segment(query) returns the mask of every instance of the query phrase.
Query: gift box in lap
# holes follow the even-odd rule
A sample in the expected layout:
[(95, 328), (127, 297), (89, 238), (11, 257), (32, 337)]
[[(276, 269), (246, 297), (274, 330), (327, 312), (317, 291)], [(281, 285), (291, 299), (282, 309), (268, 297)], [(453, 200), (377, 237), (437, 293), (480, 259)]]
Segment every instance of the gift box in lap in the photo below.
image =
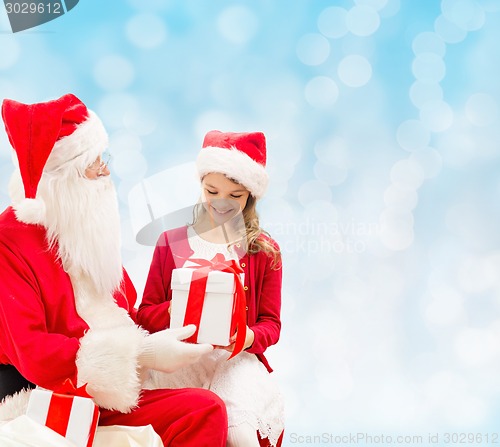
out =
[(48, 427), (65, 437), (77, 447), (92, 447), (98, 421), (99, 413), (98, 408), (91, 398), (58, 393), (40, 388), (36, 388), (31, 392), (26, 415), (31, 419), (40, 424)]
[[(207, 280), (205, 294), (201, 311), (201, 319), (197, 339), (197, 343), (207, 343), (215, 345), (226, 346), (230, 344), (232, 318), (233, 314), (234, 296), (236, 287), (234, 274), (220, 271), (209, 271)], [(172, 287), (171, 320), (170, 328), (185, 327), (185, 317), (192, 277), (194, 269), (190, 268), (179, 268), (172, 271), (171, 289)]]

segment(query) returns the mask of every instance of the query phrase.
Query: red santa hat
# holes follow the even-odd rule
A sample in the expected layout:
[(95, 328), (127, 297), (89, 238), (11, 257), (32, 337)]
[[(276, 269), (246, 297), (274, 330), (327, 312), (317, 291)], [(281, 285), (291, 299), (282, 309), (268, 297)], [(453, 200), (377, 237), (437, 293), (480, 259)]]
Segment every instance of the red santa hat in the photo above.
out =
[(221, 173), (243, 185), (252, 195), (258, 199), (262, 197), (267, 187), (268, 177), (265, 167), (266, 163), (266, 142), (264, 134), (260, 132), (243, 133), (225, 132), (213, 130), (206, 134), (202, 148), (197, 158), (196, 164), (200, 178), (209, 173), (214, 172)]
[(108, 136), (99, 118), (91, 111), (74, 95), (68, 94), (56, 100), (34, 104), (24, 104), (8, 99), (4, 100), (2, 106), (2, 116), (10, 143), (16, 153), (24, 190), (24, 199), (14, 205), (17, 218), (26, 223), (43, 224), (45, 215), (45, 204), (37, 194), (39, 183), (43, 173), (63, 169), (66, 163), (76, 160), (81, 161), (79, 167), (83, 168), (98, 157), (108, 144)]

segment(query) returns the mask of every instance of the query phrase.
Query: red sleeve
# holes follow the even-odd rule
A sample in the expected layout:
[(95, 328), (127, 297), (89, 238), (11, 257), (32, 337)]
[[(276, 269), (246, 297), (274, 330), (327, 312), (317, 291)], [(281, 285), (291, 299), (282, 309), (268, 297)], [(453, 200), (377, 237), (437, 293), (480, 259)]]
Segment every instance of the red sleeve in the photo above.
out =
[(251, 347), (247, 349), (248, 353), (261, 354), (270, 346), (278, 342), (281, 328), (281, 321), (280, 317), (281, 307), (282, 269), (281, 263), (279, 266), (272, 266), (272, 257), (263, 253), (259, 254), (265, 258), (265, 262), (259, 268), (257, 275), (263, 275), (260, 289), (256, 290), (257, 314), (256, 324), (249, 326), (254, 331), (255, 337), (254, 342)]
[(165, 234), (163, 234), (159, 239), (155, 248), (151, 265), (145, 286), (144, 293), (141, 303), (137, 312), (137, 322), (143, 327), (150, 332), (156, 332), (164, 329), (168, 327), (170, 323), (170, 315), (168, 311), (171, 297), (169, 293), (170, 288), (171, 276), (174, 265)]
[[(59, 385), (68, 378), (77, 384), (77, 369), (75, 363), (76, 355), (79, 348), (79, 339), (59, 333), (49, 333), (47, 328), (46, 311), (40, 292), (38, 281), (33, 272), (33, 266), (29, 264), (28, 259), (14, 253), (11, 247), (3, 245), (0, 241), (0, 269), (2, 276), (0, 283), (0, 344), (2, 353), (20, 372), (29, 381), (46, 388), (52, 388)], [(54, 284), (54, 293), (66, 293), (62, 290), (57, 289), (63, 285)]]

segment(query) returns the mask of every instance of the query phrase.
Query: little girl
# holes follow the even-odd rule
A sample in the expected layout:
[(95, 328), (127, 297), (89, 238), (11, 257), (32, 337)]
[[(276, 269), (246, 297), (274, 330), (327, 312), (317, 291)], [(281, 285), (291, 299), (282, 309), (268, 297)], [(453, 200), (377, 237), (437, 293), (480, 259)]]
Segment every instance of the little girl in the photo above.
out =
[(202, 149), (196, 161), (202, 188), (202, 203), (191, 225), (164, 232), (160, 237), (156, 246), (142, 301), (138, 311), (138, 322), (151, 333), (162, 330), (170, 326), (171, 275), (174, 268), (193, 265), (187, 258), (213, 259), (216, 254), (223, 254), (225, 258), (238, 260), (243, 272), (242, 277), (246, 297), (247, 325), (243, 351), (228, 361), (230, 354), (234, 349), (234, 336), (230, 345), (207, 354), (200, 362), (171, 374), (161, 373), (152, 377), (152, 388), (164, 388), (202, 387), (217, 393), (226, 403), (228, 415), (228, 446), (260, 446), (259, 441), (272, 446), (280, 445), (284, 424), (283, 398), (269, 373), (272, 371), (264, 355), (266, 348), (278, 342), (281, 325), (280, 319), (282, 270), (279, 246), (260, 227), (255, 205), (266, 189), (268, 178), (265, 168), (266, 156), (265, 136), (261, 133), (226, 133), (211, 131), (205, 137)]

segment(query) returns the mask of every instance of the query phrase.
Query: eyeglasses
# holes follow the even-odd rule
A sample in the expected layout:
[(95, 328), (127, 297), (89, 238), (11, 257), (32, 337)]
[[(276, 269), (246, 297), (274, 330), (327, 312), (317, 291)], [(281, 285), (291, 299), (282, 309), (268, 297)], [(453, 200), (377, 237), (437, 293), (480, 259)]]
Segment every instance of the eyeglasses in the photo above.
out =
[(98, 176), (102, 175), (104, 170), (106, 169), (111, 159), (111, 154), (108, 152), (104, 152), (101, 157), (97, 159), (90, 165), (86, 168), (86, 170), (94, 172), (96, 172)]

